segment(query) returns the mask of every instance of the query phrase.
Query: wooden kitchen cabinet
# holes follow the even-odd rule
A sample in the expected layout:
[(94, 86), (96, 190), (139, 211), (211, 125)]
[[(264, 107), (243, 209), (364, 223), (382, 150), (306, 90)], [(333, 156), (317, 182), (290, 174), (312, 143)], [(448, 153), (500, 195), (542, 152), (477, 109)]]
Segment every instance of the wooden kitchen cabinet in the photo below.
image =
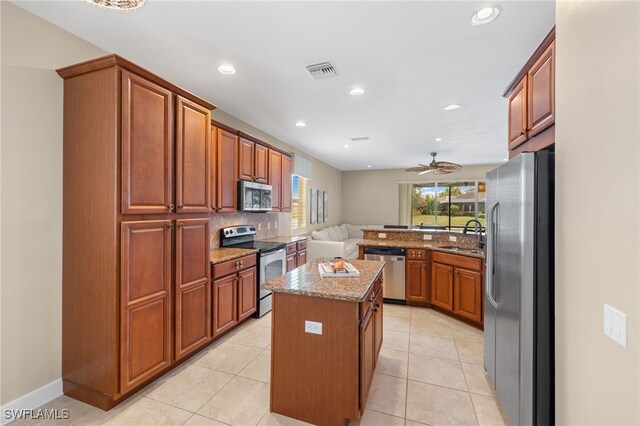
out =
[(122, 214), (150, 214), (171, 212), (173, 201), (173, 95), (171, 91), (161, 86), (123, 69), (122, 74), (122, 181)]
[(428, 263), (424, 260), (406, 260), (406, 287), (405, 291), (407, 304), (425, 305), (429, 302), (427, 287), (427, 277)]
[(238, 321), (241, 321), (250, 316), (256, 311), (257, 306), (257, 269), (253, 267), (238, 274)]
[(208, 213), (210, 208), (210, 179), (211, 167), (210, 162), (211, 136), (210, 131), (211, 111), (188, 99), (178, 96), (176, 103), (176, 209), (177, 213)]
[[(267, 184), (268, 180), (268, 148), (260, 144), (255, 143), (254, 148), (254, 178), (255, 182)], [(283, 162), (285, 157), (283, 156)]]
[(217, 337), (231, 329), (253, 314), (257, 308), (257, 282), (256, 255), (254, 254), (219, 263), (212, 266), (213, 286), (213, 338)]
[(549, 147), (555, 143), (555, 26), (538, 47), (534, 53), (517, 75), (506, 90), (503, 95), (508, 98), (508, 139), (509, 157), (512, 158), (522, 152), (535, 151)]
[(269, 159), (268, 163), (269, 175), (268, 184), (272, 186), (272, 211), (281, 211), (281, 198), (282, 176), (282, 159), (283, 155), (279, 152), (271, 149), (269, 151)]
[(373, 310), (369, 310), (365, 318), (361, 323), (360, 328), (360, 359), (359, 363), (360, 373), (360, 407), (365, 407), (369, 393), (375, 370), (375, 327), (374, 314)]
[[(63, 204), (62, 257), (62, 385), (64, 394), (106, 411), (177, 364), (176, 359), (194, 352), (210, 328), (204, 316), (211, 297), (205, 297), (211, 282), (204, 284), (208, 272), (204, 264), (208, 261), (210, 197), (210, 112), (216, 106), (115, 54), (56, 70), (64, 80)], [(189, 220), (183, 220), (178, 213), (189, 213)]]
[(120, 328), (121, 339), (120, 355), (121, 387), (118, 391), (125, 392), (137, 386), (168, 367), (171, 363), (172, 343), (171, 245), (172, 231), (171, 221), (167, 220), (123, 222), (121, 226), (121, 275)]
[(217, 155), (216, 156), (216, 196), (215, 211), (219, 213), (237, 213), (237, 187), (238, 165), (238, 134), (219, 127), (214, 127), (215, 139)]
[(451, 311), (453, 310), (453, 267), (451, 266), (433, 262), (432, 267), (431, 296), (431, 301), (432, 305)]
[(515, 86), (512, 93), (509, 97), (508, 104), (509, 112), (508, 118), (509, 140), (509, 149), (512, 150), (527, 140), (527, 79), (526, 77), (521, 80), (519, 84)]
[(245, 180), (254, 181), (254, 165), (255, 167), (254, 158), (254, 149), (255, 143), (251, 141), (241, 137), (239, 141), (238, 156), (238, 179)]
[(237, 324), (237, 285), (237, 275), (234, 274), (223, 278), (214, 279), (213, 284), (214, 293), (213, 298), (213, 336), (215, 337), (230, 329)]
[(383, 311), (384, 307), (383, 300), (383, 294), (381, 290), (379, 290), (376, 297), (374, 305), (374, 342), (375, 354), (374, 358), (377, 362), (382, 345), (383, 341)]
[(479, 272), (456, 268), (454, 274), (454, 281), (453, 285), (454, 291), (454, 297), (453, 312), (461, 316), (477, 322), (481, 322), (483, 315), (482, 308), (483, 310), (482, 274)]
[(175, 316), (175, 358), (180, 359), (207, 343), (211, 335), (211, 291), (209, 249), (209, 218), (200, 219), (176, 220), (176, 240), (175, 305), (176, 309)]
[(527, 77), (527, 109), (528, 137), (532, 137), (544, 130), (555, 122), (555, 42), (552, 42), (535, 63), (528, 72)]
[(296, 253), (292, 255), (288, 255), (286, 258), (286, 272), (289, 272), (297, 268), (297, 251)]
[(292, 160), (290, 156), (283, 154), (281, 158), (281, 171), (282, 175), (281, 194), (281, 203), (280, 207), (282, 212), (291, 212), (292, 204)]
[(299, 267), (307, 263), (307, 252), (306, 250), (302, 250), (298, 252), (297, 256), (297, 260), (296, 264), (298, 268)]
[(307, 263), (307, 240), (302, 240), (300, 241), (287, 244), (286, 249), (286, 271), (288, 272)]

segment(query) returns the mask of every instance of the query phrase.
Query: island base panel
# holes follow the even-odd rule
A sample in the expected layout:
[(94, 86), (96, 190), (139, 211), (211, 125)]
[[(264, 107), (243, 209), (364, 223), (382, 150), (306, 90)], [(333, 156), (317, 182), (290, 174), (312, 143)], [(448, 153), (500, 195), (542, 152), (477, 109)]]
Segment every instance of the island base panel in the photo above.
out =
[[(318, 425), (345, 425), (350, 418), (356, 420), (360, 418), (359, 386), (359, 303), (347, 301), (282, 293), (273, 293), (272, 333), (271, 392), (270, 411)], [(322, 322), (322, 335), (305, 332), (305, 321)]]

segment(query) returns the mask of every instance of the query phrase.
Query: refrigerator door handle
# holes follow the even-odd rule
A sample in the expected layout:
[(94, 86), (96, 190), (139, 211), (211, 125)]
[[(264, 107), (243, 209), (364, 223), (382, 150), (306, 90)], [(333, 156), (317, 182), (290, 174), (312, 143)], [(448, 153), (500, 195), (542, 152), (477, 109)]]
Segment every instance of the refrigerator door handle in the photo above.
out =
[(494, 214), (500, 202), (496, 201), (489, 208), (487, 222), (487, 233), (489, 237), (487, 239), (487, 263), (485, 285), (485, 292), (490, 303), (496, 308), (499, 306), (493, 296), (493, 277), (494, 271), (495, 245), (495, 229), (497, 228), (494, 224)]

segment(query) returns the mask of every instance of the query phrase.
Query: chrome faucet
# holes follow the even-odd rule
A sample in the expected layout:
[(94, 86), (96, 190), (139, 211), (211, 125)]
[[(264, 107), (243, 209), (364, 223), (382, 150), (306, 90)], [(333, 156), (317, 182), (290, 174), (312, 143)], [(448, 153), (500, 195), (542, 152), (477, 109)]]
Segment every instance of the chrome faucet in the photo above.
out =
[(478, 236), (478, 246), (480, 249), (484, 249), (485, 243), (485, 239), (482, 234), (483, 230), (482, 224), (477, 220), (476, 219), (472, 219), (467, 222), (462, 233), (466, 235), (468, 233), (469, 225), (472, 223), (478, 224), (474, 226), (476, 230), (476, 232)]

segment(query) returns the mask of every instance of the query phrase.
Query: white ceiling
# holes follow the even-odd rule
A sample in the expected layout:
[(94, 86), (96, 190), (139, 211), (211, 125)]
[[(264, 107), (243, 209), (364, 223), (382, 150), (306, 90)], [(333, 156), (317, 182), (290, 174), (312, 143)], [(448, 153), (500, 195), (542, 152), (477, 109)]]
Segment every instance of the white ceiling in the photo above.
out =
[[(144, 8), (131, 12), (118, 12), (96, 7), (84, 1), (15, 1), (19, 6), (108, 51), (119, 54), (216, 104), (220, 109), (342, 170), (373, 168), (403, 168), (430, 161), (429, 152), (439, 151), (438, 159), (466, 164), (499, 163), (507, 156), (507, 105), (501, 94), (554, 24), (556, 3), (549, 1), (501, 1), (502, 13), (494, 22), (483, 26), (469, 25), (474, 11), (491, 4), (482, 1), (376, 2), (200, 2), (148, 0)], [(312, 80), (303, 66), (328, 59), (333, 61), (341, 74), (336, 79)], [(231, 76), (218, 73), (220, 63), (233, 63), (238, 72)], [(364, 86), (367, 94), (357, 97), (348, 95), (354, 85)], [(456, 102), (462, 109), (448, 113), (443, 107)], [(348, 138), (370, 136), (368, 142), (351, 142)], [(293, 126), (298, 119), (308, 123), (304, 129)]]

